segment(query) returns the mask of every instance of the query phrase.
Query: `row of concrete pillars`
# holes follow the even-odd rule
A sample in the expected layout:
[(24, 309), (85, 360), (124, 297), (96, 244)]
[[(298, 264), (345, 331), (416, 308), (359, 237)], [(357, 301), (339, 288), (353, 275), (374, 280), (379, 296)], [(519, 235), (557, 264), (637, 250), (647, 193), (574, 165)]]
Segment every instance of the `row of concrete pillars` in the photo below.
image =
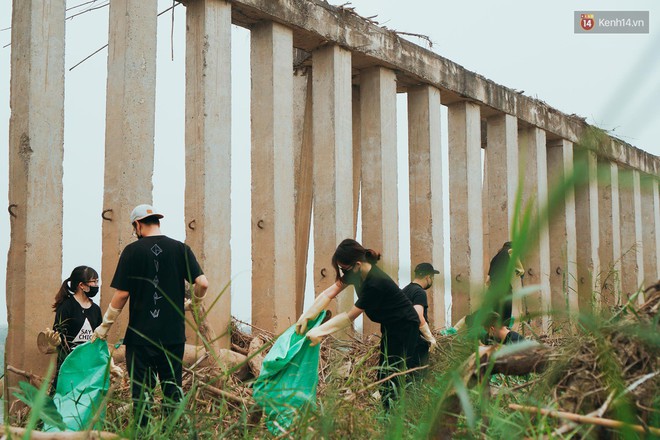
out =
[[(384, 253), (383, 268), (395, 278), (398, 271), (398, 246), (396, 92), (407, 92), (411, 262), (429, 261), (442, 270), (444, 266), (441, 131), (441, 105), (448, 106), (449, 205), (451, 273), (437, 276), (451, 279), (451, 316), (454, 321), (478, 306), (488, 259), (510, 237), (514, 219), (529, 205), (535, 219), (542, 219), (553, 188), (573, 173), (574, 163), (586, 163), (587, 185), (568, 188), (552, 217), (540, 229), (524, 261), (527, 284), (540, 285), (539, 293), (528, 297), (528, 308), (540, 312), (534, 326), (548, 331), (552, 324), (550, 310), (582, 311), (620, 301), (659, 276), (660, 203), (657, 176), (611, 160), (533, 124), (470, 99), (446, 99), (446, 90), (421, 82), (403, 87), (401, 66), (357, 65), (354, 52), (333, 41), (317, 44), (307, 65), (293, 72), (296, 26), (262, 19), (250, 25), (252, 88), (252, 324), (278, 333), (294, 322), (302, 309), (310, 225), (314, 224), (314, 288), (318, 293), (335, 280), (329, 260), (339, 240), (356, 235), (358, 199), (361, 207), (363, 243)], [(11, 206), (11, 240), (7, 272), (8, 336), (5, 362), (20, 368), (43, 370), (43, 360), (34, 343), (38, 331), (52, 321), (51, 291), (42, 288), (61, 283), (64, 80), (64, 1), (20, 0), (13, 5), (9, 199)], [(250, 2), (253, 15), (260, 1), (195, 0), (187, 2), (185, 143), (186, 157), (185, 217), (188, 244), (194, 249), (211, 283), (218, 292), (230, 279), (231, 26), (233, 9)], [(156, 63), (156, 0), (113, 0), (110, 5), (106, 123), (102, 279), (110, 281), (121, 250), (132, 240), (128, 217), (132, 206), (152, 199)], [(219, 335), (228, 327), (231, 315), (229, 294), (223, 294), (211, 310), (210, 320)], [(430, 317), (436, 328), (446, 325), (444, 291), (437, 287), (430, 295)], [(112, 294), (107, 283), (103, 285), (101, 305), (104, 310)], [(350, 295), (341, 295), (337, 307), (346, 310), (354, 301)], [(124, 313), (111, 338), (118, 339), (128, 317)], [(365, 332), (375, 331), (374, 324), (365, 322)], [(226, 335), (220, 345), (230, 344)]]

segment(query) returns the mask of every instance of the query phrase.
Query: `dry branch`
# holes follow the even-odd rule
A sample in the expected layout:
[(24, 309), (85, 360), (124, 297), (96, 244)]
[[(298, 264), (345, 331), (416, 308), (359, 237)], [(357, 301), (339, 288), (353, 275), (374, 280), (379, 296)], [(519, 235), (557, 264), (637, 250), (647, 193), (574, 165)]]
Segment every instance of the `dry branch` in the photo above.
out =
[(3, 436), (2, 438), (12, 439), (27, 438), (38, 440), (92, 440), (101, 439), (106, 440), (123, 439), (119, 435), (104, 431), (61, 432), (50, 433), (32, 430), (28, 433), (26, 429), (18, 427), (0, 425), (0, 432)]
[(649, 432), (655, 435), (660, 435), (660, 429), (652, 427), (645, 428), (645, 426), (628, 424), (621, 421), (589, 416), (585, 416), (573, 413), (562, 411), (558, 411), (535, 407), (518, 405), (519, 404), (509, 404), (508, 406), (510, 409), (523, 412), (536, 413), (556, 418), (564, 419), (583, 424), (592, 424), (616, 429), (623, 428), (628, 428), (640, 433), (645, 433)]

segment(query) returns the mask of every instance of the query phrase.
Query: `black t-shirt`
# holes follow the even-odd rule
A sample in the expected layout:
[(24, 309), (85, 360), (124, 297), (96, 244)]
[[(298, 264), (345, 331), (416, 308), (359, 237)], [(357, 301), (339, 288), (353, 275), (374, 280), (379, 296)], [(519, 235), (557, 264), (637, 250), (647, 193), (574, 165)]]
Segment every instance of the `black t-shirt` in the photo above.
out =
[(87, 309), (83, 308), (73, 295), (69, 295), (56, 309), (55, 318), (53, 329), (59, 332), (65, 339), (60, 346), (60, 352), (58, 358), (60, 362), (77, 346), (90, 340), (93, 333), (94, 329), (100, 325), (102, 321), (102, 315), (100, 307), (94, 303)]
[(426, 291), (417, 283), (412, 282), (401, 291), (404, 293), (414, 306), (417, 305), (421, 305), (423, 308), (423, 315), (426, 323), (429, 323), (428, 314), (428, 301)]
[(510, 320), (512, 313), (512, 299), (504, 300), (505, 296), (511, 295), (512, 289), (511, 280), (506, 278), (508, 265), (510, 260), (510, 256), (507, 249), (502, 249), (494, 256), (490, 263), (488, 274), (490, 278), (490, 288), (503, 287), (505, 291), (497, 292), (499, 298), (494, 310), (501, 315), (504, 325), (510, 325)]
[(203, 273), (190, 247), (183, 243), (165, 236), (161, 235), (145, 237), (126, 246), (121, 255), (111, 284), (113, 288), (129, 292), (129, 322), (124, 340), (124, 344), (142, 345), (177, 344), (185, 342), (185, 325), (183, 305), (185, 294), (185, 280), (192, 284), (197, 277)]
[(419, 327), (419, 318), (409, 299), (403, 293), (392, 279), (383, 271), (377, 266), (374, 263), (366, 278), (356, 290), (358, 298), (354, 306), (364, 310), (366, 315), (373, 321), (381, 324), (381, 327), (391, 327), (403, 321), (415, 322)]
[(503, 343), (504, 344), (509, 344), (526, 340), (523, 336), (518, 333), (514, 331), (509, 331), (509, 332), (505, 337)]

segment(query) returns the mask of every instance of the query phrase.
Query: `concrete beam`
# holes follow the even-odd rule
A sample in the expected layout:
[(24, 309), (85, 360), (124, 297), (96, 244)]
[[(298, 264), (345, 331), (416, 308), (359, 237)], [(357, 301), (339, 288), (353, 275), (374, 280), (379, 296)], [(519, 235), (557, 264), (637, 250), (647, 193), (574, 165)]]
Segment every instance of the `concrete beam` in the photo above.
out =
[[(114, 294), (110, 285), (120, 253), (133, 240), (129, 217), (132, 209), (138, 204), (151, 203), (154, 153), (156, 69), (157, 0), (118, 0), (111, 3), (109, 13), (108, 72), (107, 79), (106, 110), (104, 197), (103, 204), (105, 210), (109, 210), (111, 221), (104, 220), (102, 224), (102, 279), (106, 280), (101, 289), (101, 306), (104, 311)], [(111, 330), (109, 340), (116, 340), (124, 335), (129, 313), (122, 313)]]
[[(360, 76), (361, 189), (362, 231), (362, 240), (364, 245), (382, 251), (382, 258), (378, 265), (397, 283), (398, 277), (399, 258), (398, 233), (398, 181), (397, 177), (396, 86), (394, 71), (378, 67), (362, 70)], [(379, 326), (365, 318), (363, 328), (365, 334), (378, 333)]]
[[(9, 142), (9, 184), (10, 242), (7, 264), (6, 288), (8, 332), (5, 348), (5, 364), (41, 375), (45, 374), (50, 359), (37, 351), (36, 342), (37, 333), (54, 322), (54, 315), (50, 306), (62, 281), (63, 164), (65, 1), (20, 0), (12, 2), (11, 63)], [(15, 400), (8, 388), (17, 386), (19, 377), (12, 374), (7, 376), (5, 394), (7, 400)]]
[(655, 237), (656, 259), (656, 268), (655, 277), (656, 279), (660, 278), (660, 189), (656, 180), (652, 186), (653, 195), (653, 199), (655, 226)]
[(523, 301), (525, 315), (532, 314), (531, 320), (534, 327), (547, 332), (549, 328), (549, 313), (551, 304), (550, 291), (550, 254), (548, 220), (546, 211), (548, 204), (548, 174), (546, 144), (546, 135), (543, 130), (533, 127), (520, 130), (518, 143), (520, 152), (519, 163), (524, 165), (521, 170), (523, 184), (522, 199), (522, 207), (530, 209), (532, 232), (529, 236), (535, 239), (527, 254), (523, 255), (522, 262), (526, 270), (525, 279), (525, 285), (540, 285), (539, 293), (526, 296)]
[[(353, 53), (355, 68), (361, 68), (377, 65), (397, 70), (399, 84), (416, 85), (431, 85), (441, 90), (444, 104), (449, 104), (458, 100), (466, 100), (481, 104), (483, 114), (493, 111), (507, 113), (526, 123), (542, 129), (548, 133), (548, 137), (561, 138), (577, 143), (582, 134), (589, 126), (584, 119), (574, 115), (567, 115), (549, 106), (543, 101), (525, 96), (512, 89), (502, 86), (435, 53), (419, 46), (399, 36), (396, 32), (373, 24), (349, 10), (331, 5), (320, 0), (233, 0), (234, 24), (246, 27), (263, 20), (272, 20), (291, 26), (294, 30), (294, 46), (310, 52), (327, 43), (340, 45)], [(654, 175), (660, 174), (660, 158), (633, 147), (620, 140), (613, 138), (616, 142), (600, 146), (598, 152), (600, 156)]]
[[(319, 293), (335, 282), (335, 273), (331, 265), (331, 258), (338, 244), (345, 238), (353, 237), (355, 227), (353, 223), (353, 186), (352, 117), (351, 55), (349, 51), (338, 46), (326, 46), (313, 52), (313, 127), (312, 131), (314, 192), (314, 279), (315, 293)], [(337, 308), (341, 311), (348, 311), (353, 304), (353, 296), (347, 291), (339, 295)]]
[(440, 273), (435, 276), (434, 286), (427, 291), (429, 306), (428, 314), (433, 328), (441, 328), (446, 326), (446, 308), (444, 294), (444, 279), (443, 195), (442, 174), (441, 114), (440, 91), (430, 86), (408, 89), (408, 129), (410, 220), (410, 243), (412, 268), (421, 262), (431, 262)]
[(637, 248), (636, 256), (637, 282), (638, 289), (643, 289), (637, 299), (637, 303), (640, 305), (645, 304), (643, 291), (644, 279), (644, 273), (645, 263), (644, 265), (645, 246), (643, 234), (642, 221), (641, 193), (640, 174), (638, 170), (633, 170), (633, 191), (635, 215), (635, 241)]
[(186, 124), (185, 128), (186, 162), (185, 210), (186, 240), (194, 251), (209, 280), (210, 290), (205, 303), (212, 304), (220, 294), (222, 296), (209, 311), (208, 319), (215, 332), (220, 338), (218, 343), (221, 348), (228, 348), (230, 343), (227, 331), (231, 318), (230, 310), (231, 300), (229, 285), (231, 278), (231, 253), (229, 244), (231, 235), (231, 196), (230, 191), (231, 143), (231, 6), (225, 1), (199, 0), (191, 3), (187, 6), (186, 63)]
[(601, 288), (600, 293), (600, 300), (602, 305), (608, 308), (620, 303), (621, 283), (620, 285), (621, 253), (619, 218), (619, 202), (618, 167), (615, 163), (605, 162), (598, 162), (598, 171), (599, 199), (598, 203), (599, 217), (599, 259), (600, 263), (599, 284)]
[(451, 252), (451, 284), (452, 304), (451, 319), (453, 324), (479, 306), (481, 300), (480, 296), (483, 289), (484, 274), (483, 261), (483, 217), (481, 163), (481, 137), (480, 108), (475, 104), (467, 102), (459, 102), (448, 106), (448, 142)]
[(293, 59), (292, 36), (291, 30), (277, 23), (265, 22), (253, 27), (251, 34), (251, 96), (256, 98), (251, 100), (252, 158), (252, 287), (252, 323), (258, 327), (277, 334), (282, 332), (295, 322), (296, 317), (294, 294), (296, 286), (295, 259), (295, 223), (291, 221), (295, 214), (293, 132)]

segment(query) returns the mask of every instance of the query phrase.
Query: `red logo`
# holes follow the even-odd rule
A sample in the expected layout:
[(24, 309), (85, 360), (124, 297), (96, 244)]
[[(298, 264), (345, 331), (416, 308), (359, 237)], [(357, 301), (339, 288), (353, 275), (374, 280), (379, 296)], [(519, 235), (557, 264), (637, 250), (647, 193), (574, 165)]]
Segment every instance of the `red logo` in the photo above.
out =
[(580, 21), (580, 25), (583, 30), (588, 31), (592, 29), (595, 25), (594, 15), (592, 14), (581, 14)]

